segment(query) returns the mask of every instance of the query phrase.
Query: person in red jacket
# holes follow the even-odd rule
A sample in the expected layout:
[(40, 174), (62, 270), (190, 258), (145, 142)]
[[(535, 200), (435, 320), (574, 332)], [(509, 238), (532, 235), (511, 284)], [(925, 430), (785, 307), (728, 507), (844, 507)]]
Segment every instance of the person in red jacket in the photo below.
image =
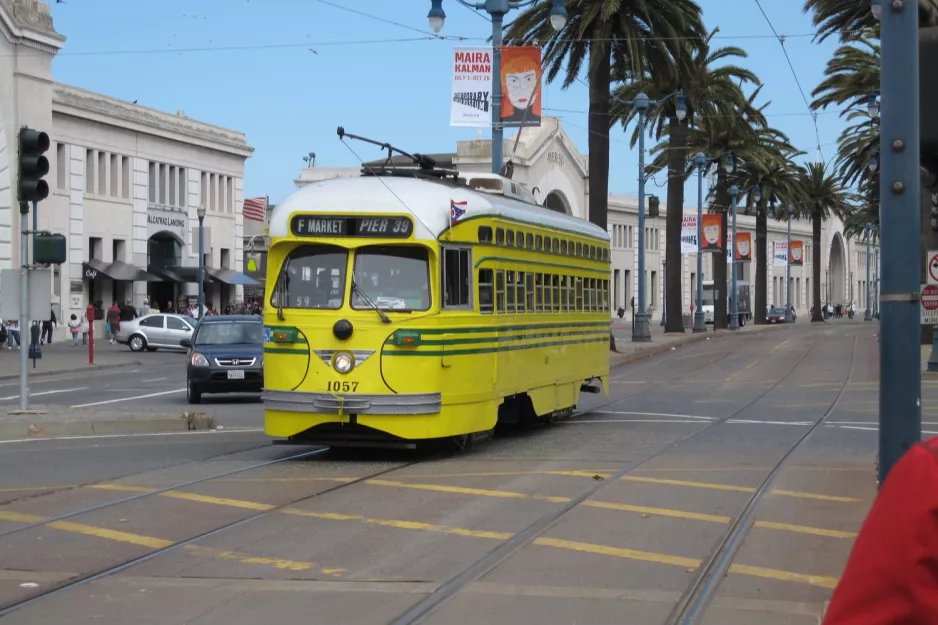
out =
[(823, 625), (919, 625), (938, 623), (938, 437), (915, 445), (894, 465), (887, 477), (860, 531), (823, 621)]

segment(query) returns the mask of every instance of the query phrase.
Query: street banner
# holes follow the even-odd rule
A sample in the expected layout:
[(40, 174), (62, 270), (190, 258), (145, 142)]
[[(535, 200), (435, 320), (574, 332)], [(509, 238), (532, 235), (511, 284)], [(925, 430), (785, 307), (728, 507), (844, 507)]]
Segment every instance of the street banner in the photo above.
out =
[(491, 106), (492, 92), (492, 47), (460, 47), (453, 50), (454, 70), (452, 88), (451, 117), (451, 126), (474, 127), (490, 127), (492, 119)]
[(803, 266), (804, 260), (804, 242), (801, 240), (791, 240), (790, 259), (791, 266)]
[(722, 232), (722, 220), (720, 214), (706, 214), (702, 216), (702, 228), (703, 232), (702, 251), (707, 252), (723, 252), (724, 248)]
[(787, 266), (788, 256), (788, 249), (787, 240), (785, 241), (777, 241), (773, 242), (773, 267), (783, 267)]
[(501, 83), (502, 91), (501, 122), (506, 127), (538, 127), (541, 123), (542, 89), (541, 84), (542, 67), (541, 62), (541, 48), (532, 46), (516, 47), (509, 46), (501, 48)]
[(751, 233), (745, 232), (736, 234), (735, 257), (736, 262), (748, 262), (752, 261), (752, 237)]
[(726, 236), (726, 244), (724, 248), (726, 261), (728, 265), (732, 265), (734, 261), (733, 250), (734, 250), (734, 246), (732, 242), (732, 234), (728, 232)]
[(683, 215), (681, 235), (681, 254), (696, 254), (698, 250), (697, 233), (697, 215)]

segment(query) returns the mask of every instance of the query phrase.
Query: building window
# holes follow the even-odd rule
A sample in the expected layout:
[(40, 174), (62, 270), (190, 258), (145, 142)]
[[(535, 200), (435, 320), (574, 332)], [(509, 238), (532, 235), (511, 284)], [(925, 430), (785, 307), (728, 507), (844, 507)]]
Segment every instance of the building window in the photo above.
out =
[(179, 168), (178, 198), (178, 206), (185, 207), (188, 205), (187, 199), (188, 185), (187, 170), (184, 168)]
[(471, 250), (466, 248), (445, 248), (443, 256), (443, 306), (447, 308), (466, 308), (472, 306), (470, 294), (471, 256)]
[(220, 267), (226, 269), (231, 269), (230, 262), (230, 248), (220, 248)]
[(126, 262), (125, 252), (126, 250), (126, 241), (119, 239), (114, 239), (112, 242), (112, 260)]
[(200, 202), (200, 206), (207, 210), (211, 208), (208, 204), (208, 173), (203, 172), (201, 176)]
[(230, 214), (234, 212), (234, 179), (229, 176), (226, 180), (226, 194), (227, 210)]
[(89, 260), (96, 259), (103, 260), (101, 257), (103, 252), (102, 247), (102, 239), (98, 237), (89, 237), (89, 252), (88, 256)]
[(131, 198), (131, 186), (130, 163), (130, 159), (126, 156), (121, 156), (121, 174), (122, 180), (121, 182), (122, 196), (125, 200)]
[(493, 311), (493, 271), (490, 269), (480, 269), (478, 273), (479, 291), (479, 309), (481, 313), (486, 313), (491, 314)]
[(120, 173), (119, 160), (119, 156), (115, 154), (110, 154), (110, 188), (109, 195), (113, 197), (120, 197), (119, 183)]
[(95, 165), (94, 150), (90, 149), (86, 149), (85, 168), (85, 190), (87, 194), (94, 194), (95, 175), (94, 177)]
[(67, 145), (59, 143), (56, 146), (56, 189), (66, 189), (67, 174)]
[(149, 187), (148, 192), (148, 201), (155, 204), (157, 201), (157, 183), (158, 185), (157, 164), (150, 160), (148, 168), (148, 183)]
[(177, 181), (178, 171), (175, 166), (170, 165), (168, 168), (168, 195), (167, 204), (172, 205), (176, 205), (177, 193)]
[(217, 197), (217, 176), (214, 174), (209, 174), (209, 188), (210, 194), (209, 209), (217, 211), (218, 210)]
[(101, 196), (107, 196), (108, 192), (107, 185), (107, 154), (104, 152), (98, 152), (97, 156), (98, 168), (98, 194)]

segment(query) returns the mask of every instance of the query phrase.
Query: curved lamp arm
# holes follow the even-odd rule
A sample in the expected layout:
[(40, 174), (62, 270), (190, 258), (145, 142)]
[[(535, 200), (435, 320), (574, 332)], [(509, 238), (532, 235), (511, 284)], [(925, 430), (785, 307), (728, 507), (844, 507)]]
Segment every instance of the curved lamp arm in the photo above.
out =
[[(435, 33), (439, 33), (444, 26), (446, 15), (442, 7), (442, 0), (431, 0), (431, 8), (427, 16), (431, 30)], [(550, 17), (550, 22), (555, 31), (560, 31), (566, 26), (567, 14), (564, 4), (564, 0), (553, 0), (553, 5)], [(465, 0), (455, 0), (463, 5), (474, 10), (485, 10), (491, 14), (496, 11), (490, 10), (498, 6), (504, 7), (504, 4), (500, 2), (490, 7), (488, 2), (484, 1), (472, 2)], [(532, 5), (538, 0), (518, 0), (507, 2), (508, 9), (518, 9)]]

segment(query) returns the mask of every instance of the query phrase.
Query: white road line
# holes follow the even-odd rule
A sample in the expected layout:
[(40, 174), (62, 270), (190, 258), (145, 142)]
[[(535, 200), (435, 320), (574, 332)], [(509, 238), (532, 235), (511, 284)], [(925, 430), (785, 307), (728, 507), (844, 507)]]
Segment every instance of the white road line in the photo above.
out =
[[(829, 425), (877, 425), (877, 421), (827, 421), (826, 424)], [(923, 421), (921, 425), (938, 425), (938, 422), (927, 422)]]
[[(826, 427), (853, 430), (868, 431), (878, 432), (878, 427), (863, 427), (859, 426), (839, 425), (829, 425)], [(922, 434), (938, 434), (938, 431), (932, 431), (922, 430)]]
[(795, 426), (805, 426), (812, 425), (814, 422), (800, 422), (778, 421), (733, 419), (728, 421), (725, 423), (734, 424), (763, 424), (772, 425)]
[[(89, 388), (87, 387), (78, 387), (80, 388), (64, 389), (60, 389), (40, 392), (34, 393), (29, 393), (29, 397), (34, 397), (46, 395), (57, 394), (86, 390)], [(21, 395), (13, 395), (15, 396), (4, 397), (0, 398), (0, 401), (5, 401), (9, 400), (18, 399)]]
[(603, 420), (582, 420), (560, 421), (556, 424), (587, 424), (618, 423), (657, 423), (666, 424), (679, 423), (700, 424), (700, 421), (692, 420), (660, 419), (605, 419)]
[(261, 428), (245, 429), (241, 429), (210, 430), (198, 431), (176, 432), (148, 433), (109, 434), (103, 435), (69, 436), (58, 437), (30, 438), (7, 440), (0, 440), (0, 445), (6, 444), (30, 442), (53, 441), (95, 439), (124, 438), (149, 437), (172, 436), (183, 436), (213, 434), (256, 433), (265, 431)]
[(160, 377), (162, 378), (158, 378), (146, 380), (145, 379), (144, 383), (163, 381), (169, 379), (166, 377)]
[(627, 411), (585, 411), (595, 414), (633, 415), (637, 416), (660, 417), (665, 417), (685, 419), (712, 420), (716, 417), (699, 416), (681, 414), (659, 413), (637, 412)]
[(108, 400), (71, 406), (69, 408), (78, 408), (91, 407), (101, 405), (144, 399), (178, 393), (185, 392), (187, 388), (183, 388), (173, 390), (129, 397)]

